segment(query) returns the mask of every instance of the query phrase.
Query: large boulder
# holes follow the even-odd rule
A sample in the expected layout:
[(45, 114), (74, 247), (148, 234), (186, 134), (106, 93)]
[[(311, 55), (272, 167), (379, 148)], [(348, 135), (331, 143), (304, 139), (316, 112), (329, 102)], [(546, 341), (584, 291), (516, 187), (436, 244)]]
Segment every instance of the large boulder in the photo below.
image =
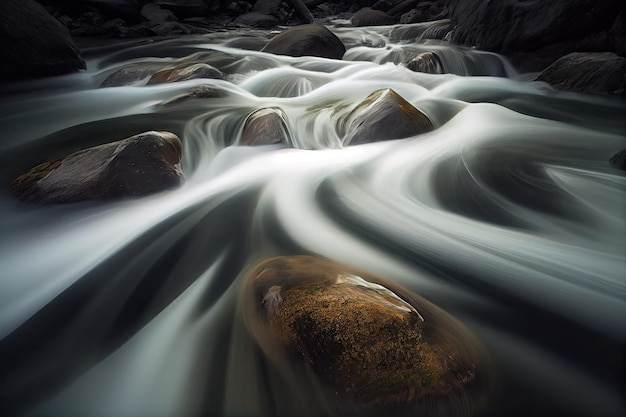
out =
[(380, 10), (376, 10), (371, 8), (365, 8), (361, 9), (354, 14), (351, 19), (351, 24), (357, 27), (372, 26), (376, 26), (391, 25), (396, 23), (396, 19), (385, 12)]
[(312, 256), (286, 256), (266, 260), (257, 265), (246, 279), (245, 304), (248, 325), (260, 346), (270, 358), (303, 378), (312, 372), (327, 388), (334, 401), (349, 400), (358, 409), (367, 409), (371, 406), (407, 404), (425, 399), (433, 400), (445, 398), (449, 395), (457, 400), (459, 391), (474, 378), (478, 371), (476, 350), (469, 333), (452, 317), (416, 295), (383, 279)]
[(307, 24), (298, 26), (288, 29), (274, 37), (262, 50), (265, 52), (281, 55), (287, 55), (296, 57), (305, 56), (314, 56), (335, 59), (342, 59), (345, 52), (345, 46), (337, 36), (324, 26), (316, 24)]
[(26, 79), (67, 74), (85, 69), (85, 64), (67, 29), (47, 12), (44, 7), (32, 0), (1, 0), (0, 5), (0, 54), (2, 58), (0, 65), (0, 82), (21, 79)]
[(180, 139), (174, 133), (149, 131), (123, 140), (86, 149), (55, 160), (42, 163), (15, 179), (11, 185), (12, 192), (20, 200), (38, 204), (50, 204), (71, 203), (80, 201), (140, 195), (159, 191), (180, 185), (182, 178), (182, 174), (179, 168), (182, 152), (182, 145)]
[(245, 120), (240, 142), (241, 145), (261, 145), (282, 143), (286, 144), (290, 144), (291, 140), (286, 120), (288, 116), (279, 108), (262, 108), (251, 113)]
[(622, 0), (606, 0), (599, 2), (595, 0), (563, 0), (524, 2), (518, 1), (461, 0), (452, 0), (457, 5), (452, 13), (452, 20), (456, 26), (451, 40), (456, 43), (504, 54), (510, 57), (519, 69), (536, 71), (541, 70), (560, 57), (570, 52), (583, 51), (597, 52), (608, 51), (615, 51), (617, 42), (611, 29), (616, 18), (624, 7)]
[(432, 122), (420, 111), (391, 89), (382, 89), (371, 94), (350, 113), (346, 123), (346, 133), (344, 139), (344, 145), (353, 145), (387, 140), (404, 138), (424, 133), (433, 130)]
[(560, 90), (592, 94), (621, 95), (626, 95), (626, 58), (608, 53), (571, 53), (559, 59), (547, 68), (538, 76), (537, 80), (547, 82), (555, 88)]

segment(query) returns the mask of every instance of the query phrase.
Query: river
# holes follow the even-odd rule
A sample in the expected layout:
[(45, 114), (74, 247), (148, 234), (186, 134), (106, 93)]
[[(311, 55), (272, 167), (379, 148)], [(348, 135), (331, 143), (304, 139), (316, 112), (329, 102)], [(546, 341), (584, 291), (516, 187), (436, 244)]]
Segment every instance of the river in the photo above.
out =
[[(0, 414), (38, 416), (245, 416), (334, 414), (321, 405), (302, 407), (297, 381), (283, 381), (266, 363), (243, 321), (240, 292), (245, 271), (264, 258), (281, 255), (312, 254), (382, 275), (431, 301), (464, 323), (480, 339), (490, 363), (482, 391), (451, 415), (504, 416), (623, 416), (626, 412), (623, 394), (624, 346), (626, 328), (626, 176), (608, 164), (609, 158), (626, 145), (626, 101), (556, 91), (513, 69), (501, 56), (433, 40), (442, 24), (355, 28), (334, 20), (331, 27), (349, 49), (342, 60), (278, 56), (240, 48), (260, 44), (272, 35), (266, 31), (232, 31), (151, 41), (115, 41), (83, 48), (88, 70), (78, 74), (2, 86), (0, 111), (0, 346)], [(16, 176), (42, 161), (149, 130), (169, 130), (182, 137), (185, 183), (179, 188), (135, 199), (36, 207), (14, 200), (7, 187)], [(417, 137), (344, 147), (340, 121), (360, 101), (381, 88), (391, 88), (430, 117), (436, 129)], [(143, 82), (100, 89), (101, 82), (125, 64), (141, 62), (184, 62), (207, 62), (227, 74), (223, 80), (202, 79), (148, 86)], [(261, 107), (280, 107), (286, 114), (293, 145), (238, 146), (245, 116)], [(415, 73), (402, 64), (422, 51), (437, 51), (448, 74)], [(217, 93), (211, 98), (183, 98), (197, 86), (209, 86)]]

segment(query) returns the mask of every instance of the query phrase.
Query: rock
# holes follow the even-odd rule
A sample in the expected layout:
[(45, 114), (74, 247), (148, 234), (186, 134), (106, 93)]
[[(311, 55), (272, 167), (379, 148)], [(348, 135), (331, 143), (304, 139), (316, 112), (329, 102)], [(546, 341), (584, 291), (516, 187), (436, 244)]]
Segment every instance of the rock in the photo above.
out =
[(441, 61), (437, 54), (429, 51), (430, 52), (423, 52), (419, 54), (407, 63), (406, 67), (413, 71), (418, 72), (428, 73), (435, 74), (444, 74), (444, 69)]
[(179, 168), (182, 152), (182, 145), (180, 139), (174, 133), (150, 131), (123, 140), (86, 149), (55, 160), (38, 165), (16, 179), (11, 185), (12, 192), (19, 200), (39, 204), (56, 204), (139, 195), (155, 192), (178, 186), (183, 178)]
[(0, 65), (0, 82), (60, 75), (76, 72), (85, 68), (85, 64), (67, 29), (47, 12), (44, 7), (32, 0), (1, 0), (0, 5), (0, 54), (2, 58)]
[(388, 14), (395, 17), (398, 17), (406, 13), (415, 8), (419, 1), (420, 0), (406, 0), (399, 3), (387, 11)]
[(348, 115), (346, 134), (344, 140), (344, 145), (352, 145), (410, 137), (433, 130), (433, 126), (430, 120), (420, 111), (391, 89), (382, 89), (371, 94)]
[(199, 63), (195, 64), (184, 64), (171, 68), (161, 70), (152, 75), (147, 84), (157, 84), (177, 82), (201, 78), (220, 79), (223, 75), (220, 71), (210, 65), (203, 63)]
[(600, 2), (593, 0), (564, 0), (524, 2), (479, 0), (457, 0), (451, 17), (455, 28), (452, 37), (453, 42), (462, 45), (470, 46), (511, 56), (515, 65), (526, 71), (539, 71), (558, 58), (571, 52), (582, 51), (599, 52), (615, 50), (615, 40), (608, 34), (623, 5), (623, 0), (607, 0)]
[(239, 25), (258, 28), (270, 28), (274, 27), (278, 25), (278, 20), (274, 16), (260, 13), (255, 11), (238, 16), (234, 21), (234, 23)]
[(615, 168), (626, 171), (626, 149), (622, 149), (612, 156), (609, 161), (610, 165), (614, 167)]
[(402, 14), (400, 18), (400, 24), (405, 24), (420, 23), (429, 20), (424, 12), (420, 10), (414, 9)]
[(613, 95), (626, 95), (626, 58), (618, 56), (612, 53), (571, 53), (558, 60), (548, 67), (538, 76), (537, 81), (545, 81), (557, 89), (567, 91), (592, 94)]
[(366, 7), (361, 9), (352, 16), (351, 23), (352, 25), (357, 27), (370, 26), (376, 26), (391, 25), (396, 23), (396, 19), (393, 17), (382, 11), (369, 8)]
[(138, 1), (134, 0), (84, 0), (84, 4), (95, 8), (101, 12), (105, 16), (112, 18), (120, 18), (132, 22), (140, 20), (140, 7)]
[(153, 2), (161, 8), (172, 11), (179, 19), (190, 17), (207, 16), (209, 11), (209, 6), (202, 0), (157, 0)]
[(100, 87), (112, 87), (130, 85), (146, 80), (154, 74), (170, 66), (170, 64), (165, 62), (140, 62), (123, 66), (111, 74), (101, 83)]
[(224, 90), (214, 86), (208, 85), (199, 85), (191, 88), (187, 91), (181, 94), (175, 96), (165, 101), (160, 104), (161, 107), (166, 107), (183, 103), (191, 99), (208, 99), (223, 98), (228, 95)]
[(177, 21), (176, 16), (169, 10), (164, 10), (159, 6), (152, 3), (148, 3), (142, 7), (140, 15), (150, 21), (160, 23), (166, 22)]
[(257, 265), (246, 280), (245, 298), (246, 317), (251, 331), (263, 350), (273, 361), (289, 366), (300, 381), (312, 371), (328, 388), (329, 394), (334, 401), (348, 398), (358, 410), (374, 405), (398, 405), (426, 399), (436, 401), (453, 392), (453, 396), (474, 378), (477, 371), (477, 356), (468, 333), (453, 318), (418, 296), (381, 278), (346, 268), (328, 261), (310, 256), (286, 256), (267, 260)]
[(287, 55), (296, 57), (305, 56), (314, 56), (335, 59), (342, 59), (345, 52), (345, 47), (339, 38), (324, 26), (315, 24), (307, 24), (288, 29), (274, 37), (261, 51), (281, 55)]
[(262, 108), (251, 113), (245, 121), (240, 141), (241, 145), (261, 145), (281, 143), (290, 144), (291, 140), (286, 121), (288, 116), (279, 108)]

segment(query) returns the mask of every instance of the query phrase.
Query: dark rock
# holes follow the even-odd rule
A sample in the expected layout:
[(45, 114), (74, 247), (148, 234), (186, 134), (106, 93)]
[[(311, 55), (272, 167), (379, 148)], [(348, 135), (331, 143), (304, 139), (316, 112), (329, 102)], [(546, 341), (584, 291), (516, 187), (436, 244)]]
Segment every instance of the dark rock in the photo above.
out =
[(182, 145), (180, 140), (174, 133), (150, 131), (119, 141), (83, 150), (58, 159), (40, 164), (16, 179), (11, 185), (12, 192), (20, 200), (38, 204), (55, 204), (147, 194), (178, 186), (182, 180), (182, 174), (178, 167), (182, 153)]
[(435, 74), (443, 74), (444, 72), (443, 64), (437, 54), (429, 51), (430, 52), (423, 52), (419, 54), (407, 63), (407, 67), (413, 71), (417, 72), (421, 72)]
[(190, 17), (207, 16), (209, 12), (209, 6), (202, 0), (157, 0), (153, 2), (163, 9), (171, 10), (179, 19)]
[(201, 78), (220, 79), (223, 75), (220, 71), (210, 65), (203, 63), (198, 63), (196, 64), (182, 64), (173, 68), (169, 68), (161, 70), (152, 75), (148, 81), (148, 85), (153, 84), (157, 84), (177, 82)]
[(382, 89), (371, 94), (348, 115), (346, 133), (344, 140), (344, 145), (353, 145), (387, 140), (404, 138), (424, 133), (433, 130), (433, 126), (430, 120), (420, 111), (391, 89)]
[(141, 9), (137, 0), (85, 0), (84, 4), (93, 7), (101, 12), (105, 17), (114, 18), (120, 18), (134, 23), (140, 19), (140, 11)]
[(352, 16), (351, 22), (353, 26), (361, 27), (366, 26), (374, 26), (391, 25), (397, 22), (396, 21), (395, 18), (382, 11), (369, 8), (362, 8), (356, 13)]
[(561, 58), (548, 67), (538, 76), (537, 80), (546, 82), (560, 90), (592, 94), (626, 95), (626, 58), (608, 53), (571, 53)]
[(391, 9), (399, 4), (402, 0), (379, 0), (377, 1), (371, 5), (371, 9), (387, 12)]
[(1, 0), (0, 5), (0, 54), (2, 58), (0, 65), (0, 82), (21, 79), (25, 79), (68, 74), (85, 68), (85, 64), (68, 31), (59, 21), (55, 19), (39, 4), (31, 0)]
[(606, 0), (601, 2), (588, 0), (519, 1), (458, 0), (451, 17), (456, 27), (451, 40), (458, 44), (471, 46), (508, 55), (519, 53), (540, 51), (542, 59), (531, 63), (532, 67), (519, 59), (525, 70), (540, 70), (544, 68), (542, 64), (551, 62), (568, 53), (579, 51), (598, 52), (615, 50), (615, 40), (609, 36), (609, 31), (623, 7), (623, 0)]
[(307, 24), (288, 29), (274, 37), (262, 50), (266, 52), (281, 55), (287, 55), (296, 57), (303, 56), (312, 56), (323, 57), (333, 59), (341, 59), (345, 52), (345, 47), (339, 38), (324, 26), (315, 24)]
[(420, 10), (415, 9), (407, 12), (401, 15), (400, 19), (400, 23), (403, 24), (421, 23), (422, 22), (428, 21), (428, 18), (424, 12)]
[(399, 3), (392, 8), (386, 11), (388, 14), (395, 17), (398, 17), (408, 12), (414, 8), (418, 4), (419, 0), (406, 0), (400, 3)]
[(610, 165), (614, 167), (615, 168), (626, 171), (626, 149), (622, 149), (612, 156), (609, 161)]
[(234, 23), (239, 25), (258, 28), (271, 28), (277, 26), (279, 23), (277, 19), (274, 16), (252, 11), (237, 17), (234, 21)]
[(245, 121), (240, 141), (241, 145), (261, 145), (281, 143), (290, 144), (291, 140), (286, 121), (288, 116), (279, 108), (264, 108), (255, 111), (249, 115)]
[(164, 10), (159, 6), (152, 3), (148, 3), (142, 7), (140, 15), (150, 21), (160, 23), (164, 22), (177, 21), (176, 16), (169, 10)]
[(349, 398), (358, 410), (374, 405), (398, 405), (426, 399), (435, 401), (450, 394), (453, 399), (474, 378), (477, 371), (477, 357), (468, 332), (448, 315), (423, 299), (394, 284), (377, 277), (310, 256), (293, 256), (268, 259), (256, 266), (246, 279), (246, 316), (250, 329), (263, 350), (272, 359), (282, 364), (287, 361), (300, 381), (312, 372), (328, 387), (329, 395), (335, 400)]

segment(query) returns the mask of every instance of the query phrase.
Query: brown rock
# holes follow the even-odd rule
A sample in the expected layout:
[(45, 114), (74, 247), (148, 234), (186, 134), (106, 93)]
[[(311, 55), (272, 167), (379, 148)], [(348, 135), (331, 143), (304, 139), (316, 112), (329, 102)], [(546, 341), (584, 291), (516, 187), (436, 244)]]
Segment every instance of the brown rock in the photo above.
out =
[(253, 112), (249, 115), (244, 123), (243, 130), (240, 141), (242, 145), (262, 145), (279, 143), (283, 143), (287, 144), (291, 143), (290, 135), (286, 123), (287, 115), (279, 108), (263, 108)]
[(296, 375), (305, 375), (309, 370), (327, 385), (330, 393), (352, 402), (357, 408), (395, 404), (405, 404), (434, 396), (440, 397), (459, 390), (474, 378), (477, 371), (475, 351), (470, 348), (472, 339), (459, 323), (425, 300), (381, 278), (354, 271), (322, 259), (309, 256), (292, 256), (269, 259), (257, 265), (247, 278), (246, 299), (248, 326), (265, 353), (276, 361), (284, 363), (286, 357), (290, 359), (289, 365)]
[(80, 201), (139, 195), (159, 191), (179, 185), (183, 179), (179, 168), (182, 152), (182, 145), (180, 139), (174, 133), (150, 131), (123, 140), (86, 149), (55, 160), (40, 164), (16, 179), (11, 185), (11, 190), (16, 197), (24, 201), (41, 204), (71, 203)]
[(159, 71), (152, 75), (147, 84), (158, 84), (185, 81), (193, 79), (203, 78), (218, 79), (224, 75), (220, 71), (210, 65), (202, 63), (198, 63), (196, 64), (184, 64), (173, 68), (169, 68)]
[(407, 63), (407, 68), (413, 71), (418, 72), (428, 73), (435, 74), (443, 74), (444, 72), (443, 66), (439, 57), (433, 52), (424, 52), (419, 54)]
[(347, 131), (344, 141), (344, 145), (351, 145), (410, 137), (433, 130), (433, 125), (426, 115), (409, 103), (392, 89), (382, 89), (371, 94), (352, 111), (348, 117), (347, 126)]

